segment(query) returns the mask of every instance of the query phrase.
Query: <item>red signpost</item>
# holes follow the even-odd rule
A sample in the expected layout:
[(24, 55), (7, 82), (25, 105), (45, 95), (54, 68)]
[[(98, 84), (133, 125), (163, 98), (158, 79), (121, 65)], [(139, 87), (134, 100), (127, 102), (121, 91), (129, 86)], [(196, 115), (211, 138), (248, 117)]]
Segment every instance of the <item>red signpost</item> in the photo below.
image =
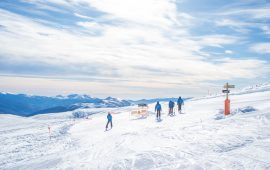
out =
[(226, 93), (226, 97), (224, 105), (224, 115), (229, 115), (230, 113), (230, 107), (229, 92), (230, 94), (229, 88), (235, 88), (235, 85), (229, 85), (227, 82), (224, 86), (225, 90), (222, 90), (223, 93)]
[(229, 115), (230, 113), (230, 101), (231, 100), (227, 99), (225, 101), (225, 106), (224, 109), (225, 107), (224, 112), (225, 115)]

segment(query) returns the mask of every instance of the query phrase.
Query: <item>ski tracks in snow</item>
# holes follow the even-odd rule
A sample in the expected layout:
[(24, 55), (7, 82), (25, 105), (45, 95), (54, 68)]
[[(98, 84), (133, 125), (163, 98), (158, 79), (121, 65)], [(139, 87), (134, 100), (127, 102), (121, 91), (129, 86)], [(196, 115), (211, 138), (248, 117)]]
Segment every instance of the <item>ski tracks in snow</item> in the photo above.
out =
[[(163, 117), (164, 121), (160, 123), (155, 122), (155, 116), (150, 116), (146, 119), (136, 120), (130, 120), (127, 112), (114, 116), (114, 126), (112, 130), (107, 132), (102, 132), (103, 127), (101, 122), (106, 122), (103, 117), (93, 118), (91, 122), (79, 124), (71, 128), (71, 133), (74, 138), (80, 140), (80, 148), (85, 148), (73, 153), (73, 155), (65, 159), (74, 159), (74, 155), (77, 155), (75, 159), (76, 165), (83, 169), (147, 169), (247, 169), (267, 169), (270, 165), (270, 160), (266, 158), (270, 156), (270, 136), (269, 113), (259, 114), (257, 113), (237, 115), (223, 119), (215, 120), (214, 116), (191, 119), (189, 114), (179, 115), (173, 118), (169, 117)], [(261, 155), (253, 153), (254, 150), (260, 150)], [(65, 168), (73, 168), (68, 166)], [(263, 133), (261, 129), (264, 129)]]
[[(58, 154), (67, 150), (71, 148), (74, 144), (70, 139), (68, 134), (68, 130), (71, 126), (70, 120), (55, 119), (47, 120), (46, 118), (43, 120), (34, 118), (19, 118), (15, 116), (10, 116), (8, 121), (11, 122), (9, 126), (4, 128), (0, 132), (1, 149), (0, 152), (0, 169), (33, 169), (54, 168), (58, 164), (61, 159)], [(48, 125), (52, 126), (51, 127), (51, 140), (48, 129)]]

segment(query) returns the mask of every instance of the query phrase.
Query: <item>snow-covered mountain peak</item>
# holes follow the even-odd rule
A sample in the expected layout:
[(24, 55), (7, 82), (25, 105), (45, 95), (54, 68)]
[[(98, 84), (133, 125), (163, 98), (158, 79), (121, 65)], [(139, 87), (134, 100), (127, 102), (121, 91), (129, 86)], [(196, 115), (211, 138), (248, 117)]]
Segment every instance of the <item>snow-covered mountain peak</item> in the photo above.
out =
[(73, 99), (91, 99), (91, 97), (90, 96), (85, 94), (81, 95), (77, 94), (71, 94), (66, 96), (68, 97), (66, 98)]
[(110, 96), (104, 99), (107, 100), (111, 100), (116, 99)]
[(103, 100), (116, 101), (121, 101), (121, 99), (119, 98), (115, 98), (110, 96), (106, 98)]

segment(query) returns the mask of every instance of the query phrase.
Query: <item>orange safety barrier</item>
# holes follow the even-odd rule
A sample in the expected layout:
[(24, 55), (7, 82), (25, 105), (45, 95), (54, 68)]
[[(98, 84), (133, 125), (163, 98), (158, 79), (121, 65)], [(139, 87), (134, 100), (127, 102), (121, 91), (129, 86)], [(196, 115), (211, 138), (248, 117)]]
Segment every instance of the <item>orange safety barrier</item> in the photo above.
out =
[(148, 106), (140, 106), (139, 104), (138, 108), (134, 109), (136, 110), (131, 111), (131, 115), (135, 116), (146, 117), (148, 116)]

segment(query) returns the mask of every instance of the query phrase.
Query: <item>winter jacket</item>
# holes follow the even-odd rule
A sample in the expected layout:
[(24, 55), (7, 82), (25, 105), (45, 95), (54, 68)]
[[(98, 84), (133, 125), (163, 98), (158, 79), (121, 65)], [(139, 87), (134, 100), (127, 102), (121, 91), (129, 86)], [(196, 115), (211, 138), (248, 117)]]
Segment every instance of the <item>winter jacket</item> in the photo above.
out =
[(180, 105), (184, 104), (183, 99), (182, 98), (178, 98), (177, 104)]
[(169, 103), (169, 108), (173, 108), (174, 107), (174, 103), (175, 102), (171, 101)]
[(108, 121), (112, 121), (112, 116), (113, 115), (109, 114), (107, 116)]
[(161, 111), (161, 106), (158, 102), (155, 107), (155, 111)]

